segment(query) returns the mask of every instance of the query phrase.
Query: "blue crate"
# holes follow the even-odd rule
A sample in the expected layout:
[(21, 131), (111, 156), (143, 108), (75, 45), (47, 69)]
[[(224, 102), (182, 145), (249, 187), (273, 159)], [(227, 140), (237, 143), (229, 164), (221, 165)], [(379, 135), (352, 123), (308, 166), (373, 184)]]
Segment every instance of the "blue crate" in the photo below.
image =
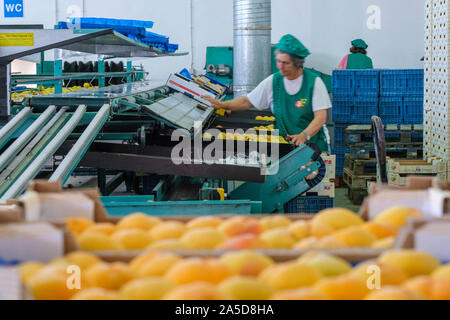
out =
[(379, 76), (380, 70), (356, 70), (355, 73), (355, 95), (360, 96), (379, 97)]
[(354, 104), (354, 96), (347, 96), (333, 95), (332, 108), (332, 115), (334, 123), (352, 123), (352, 111)]
[(413, 69), (409, 70), (405, 70), (405, 90), (404, 92), (405, 96), (408, 95), (423, 95), (424, 89), (424, 70), (422, 69)]
[(355, 98), (354, 103), (354, 107), (351, 112), (352, 116), (352, 123), (357, 124), (371, 124), (371, 117), (379, 114), (378, 105), (378, 96), (360, 96)]
[(380, 95), (385, 96), (414, 95), (418, 95), (423, 94), (424, 84), (424, 69), (406, 69), (404, 70), (381, 70), (380, 75)]
[(408, 124), (419, 124), (423, 123), (423, 95), (412, 95), (410, 96), (405, 96), (403, 100), (403, 107), (402, 111), (403, 115), (403, 123)]
[(340, 144), (335, 144), (334, 149), (333, 147), (332, 154), (336, 154), (336, 175), (342, 175), (345, 162), (345, 154), (351, 153), (350, 152), (350, 148), (344, 145), (346, 144), (342, 143)]
[(0, 267), (10, 267), (19, 265), (21, 262), (22, 261), (14, 260), (5, 260), (1, 258), (0, 259)]
[(379, 115), (384, 125), (385, 124), (401, 124), (403, 119), (402, 115), (403, 103), (403, 96), (388, 96), (386, 97), (380, 97), (379, 110)]
[(335, 124), (334, 129), (334, 141), (335, 145), (344, 143), (345, 139), (345, 129), (347, 128), (348, 124)]
[(346, 96), (355, 96), (355, 71), (351, 70), (334, 70), (332, 74), (332, 78), (333, 96), (337, 95)]
[(323, 196), (300, 196), (295, 198), (287, 203), (285, 209), (286, 213), (296, 213), (311, 214), (315, 214), (324, 209), (330, 208), (334, 208), (334, 199), (329, 197)]
[(380, 70), (380, 96), (398, 96), (404, 94), (406, 87), (406, 79), (404, 70)]

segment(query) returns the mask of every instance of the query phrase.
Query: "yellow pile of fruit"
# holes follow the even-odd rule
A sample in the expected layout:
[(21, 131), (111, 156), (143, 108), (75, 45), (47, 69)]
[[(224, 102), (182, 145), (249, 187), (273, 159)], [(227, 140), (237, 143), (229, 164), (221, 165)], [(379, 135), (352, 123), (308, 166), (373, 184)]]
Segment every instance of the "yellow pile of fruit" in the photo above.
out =
[(407, 217), (418, 217), (422, 215), (417, 210), (404, 207), (394, 207), (380, 214), (374, 221), (364, 222), (359, 215), (349, 210), (337, 208), (323, 210), (309, 220), (300, 220), (294, 221), (283, 215), (272, 215), (258, 219), (246, 216), (236, 216), (225, 219), (219, 217), (209, 216), (198, 217), (186, 223), (175, 221), (166, 221), (140, 213), (131, 214), (122, 219), (115, 225), (111, 223), (96, 223), (84, 218), (67, 218), (67, 227), (74, 235), (80, 249), (89, 251), (161, 249), (173, 250), (220, 249), (227, 250), (250, 249), (309, 249), (355, 247), (391, 248), (399, 228), (405, 225)]
[[(42, 87), (38, 87), (37, 89), (31, 89), (26, 91), (18, 92), (14, 92), (11, 94), (11, 98), (14, 99), (18, 99), (40, 95), (45, 95), (54, 94), (54, 87), (50, 87), (46, 88)], [(83, 83), (83, 87), (79, 86), (75, 86), (67, 88), (63, 88), (63, 93), (74, 92), (84, 88), (85, 89), (95, 89), (99, 87), (97, 86), (92, 86), (88, 83)]]
[(274, 121), (277, 119), (273, 116), (256, 116), (255, 120), (260, 121)]
[[(450, 264), (443, 265), (434, 257), (424, 252), (409, 250), (391, 250), (380, 255), (378, 259), (362, 262), (354, 267), (341, 258), (322, 252), (311, 251), (294, 260), (277, 264), (268, 256), (254, 251), (240, 251), (227, 253), (218, 258), (182, 258), (172, 253), (154, 252), (147, 252), (135, 258), (128, 264), (121, 262), (106, 263), (88, 252), (75, 252), (44, 265), (37, 262), (28, 262), (19, 266), (23, 282), (35, 299), (114, 300), (222, 300), (226, 299), (245, 300), (362, 300), (398, 300), (428, 299), (445, 300), (450, 299)], [(67, 271), (77, 265), (80, 271), (76, 275)], [(78, 286), (68, 286), (78, 282)]]
[(274, 131), (274, 126), (272, 123), (271, 125), (263, 126), (258, 126), (251, 128), (253, 129), (259, 131), (257, 130), (264, 131)]
[[(241, 133), (221, 132), (217, 137), (217, 139), (224, 140), (246, 141), (257, 142), (263, 142), (272, 143), (287, 144), (288, 142), (281, 136), (269, 135), (257, 134), (247, 133), (241, 134)], [(213, 137), (210, 133), (204, 133), (203, 136), (204, 139), (209, 140)], [(272, 129), (267, 131), (274, 130)]]

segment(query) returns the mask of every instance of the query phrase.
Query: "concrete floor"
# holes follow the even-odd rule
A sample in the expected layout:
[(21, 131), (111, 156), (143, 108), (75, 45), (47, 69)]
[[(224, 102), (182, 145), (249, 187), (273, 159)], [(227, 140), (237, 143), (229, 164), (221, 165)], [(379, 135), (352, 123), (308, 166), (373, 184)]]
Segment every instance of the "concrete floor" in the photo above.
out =
[(354, 212), (358, 213), (360, 208), (360, 206), (358, 205), (354, 205), (349, 199), (347, 195), (347, 188), (341, 187), (335, 189), (335, 194), (334, 207), (337, 208), (346, 208), (353, 211)]

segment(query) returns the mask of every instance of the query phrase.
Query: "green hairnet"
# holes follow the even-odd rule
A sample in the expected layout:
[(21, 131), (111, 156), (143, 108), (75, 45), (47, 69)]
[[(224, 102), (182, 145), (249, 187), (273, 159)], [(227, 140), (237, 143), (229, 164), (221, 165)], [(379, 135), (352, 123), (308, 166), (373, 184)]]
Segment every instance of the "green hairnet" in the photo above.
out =
[(352, 46), (356, 47), (357, 48), (367, 49), (368, 47), (368, 46), (365, 41), (364, 41), (361, 39), (356, 39), (351, 42)]
[(308, 49), (296, 38), (290, 34), (286, 34), (288, 35), (284, 35), (276, 46), (276, 49), (280, 50), (287, 53), (303, 58), (306, 58), (310, 53)]

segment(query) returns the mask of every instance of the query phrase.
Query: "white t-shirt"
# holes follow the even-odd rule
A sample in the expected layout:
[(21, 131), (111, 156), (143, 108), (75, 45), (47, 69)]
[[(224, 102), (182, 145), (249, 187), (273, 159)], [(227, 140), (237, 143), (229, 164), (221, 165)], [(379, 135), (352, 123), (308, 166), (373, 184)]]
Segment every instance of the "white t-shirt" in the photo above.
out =
[[(247, 97), (252, 105), (259, 110), (263, 110), (270, 109), (273, 113), (273, 74), (260, 83), (253, 91), (249, 93)], [(315, 82), (312, 105), (313, 112), (320, 110), (328, 109), (332, 107), (328, 92), (324, 83), (318, 76)], [(303, 80), (303, 75), (296, 79), (290, 80), (283, 78), (285, 88), (288, 94), (295, 95), (301, 88)]]

